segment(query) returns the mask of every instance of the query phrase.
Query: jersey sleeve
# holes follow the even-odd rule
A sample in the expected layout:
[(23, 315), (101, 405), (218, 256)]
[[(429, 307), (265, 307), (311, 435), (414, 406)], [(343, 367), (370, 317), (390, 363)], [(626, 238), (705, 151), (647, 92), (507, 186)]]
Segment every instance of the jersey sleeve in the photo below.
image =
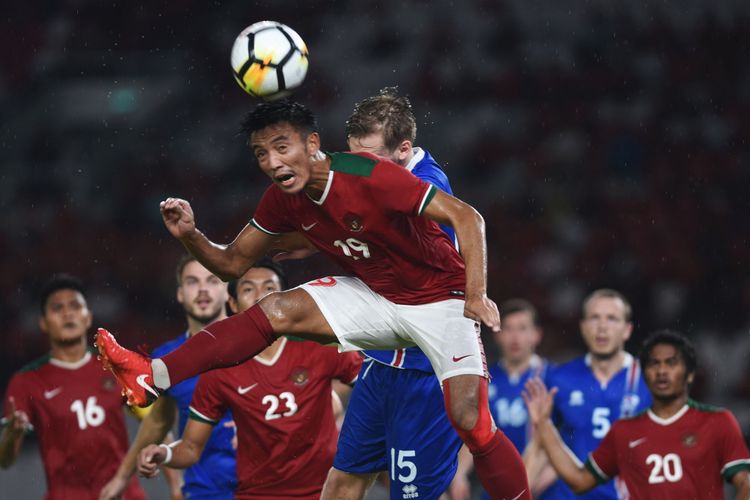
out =
[(215, 374), (221, 370), (211, 372), (202, 374), (199, 378), (195, 388), (189, 410), (189, 417), (194, 420), (213, 425), (217, 424), (221, 419), (228, 409), (225, 399), (222, 395), (220, 382), (218, 378)]
[(276, 186), (271, 185), (265, 191), (255, 211), (253, 218), (250, 223), (258, 229), (270, 235), (277, 235), (286, 232), (292, 232), (298, 230), (294, 226), (287, 221), (286, 216), (288, 212), (288, 208), (283, 197), (288, 197), (291, 195), (286, 195), (280, 192)]
[(413, 175), (405, 169), (389, 161), (380, 161), (373, 171), (371, 187), (373, 199), (378, 200), (378, 205), (385, 210), (409, 214), (421, 215), (424, 210), (437, 192), (437, 187)]
[(603, 483), (608, 481), (612, 478), (617, 475), (619, 471), (617, 459), (616, 439), (617, 427), (617, 422), (616, 422), (602, 440), (597, 448), (589, 456), (585, 463), (585, 467), (591, 472), (596, 479), (598, 483)]
[(362, 355), (358, 352), (347, 352), (343, 353), (337, 353), (335, 370), (333, 377), (344, 383), (351, 385), (356, 381), (363, 361)]
[(719, 441), (720, 450), (721, 472), (722, 476), (728, 481), (738, 472), (742, 470), (746, 470), (750, 471), (750, 454), (737, 421), (731, 412), (725, 410), (721, 414), (722, 423), (716, 427), (721, 433), (721, 438)]
[[(7, 418), (10, 414), (10, 397), (13, 397), (16, 410), (24, 412), (33, 426), (33, 408), (31, 402), (32, 398), (22, 376), (16, 373), (10, 381), (5, 395), (2, 414), (0, 423), (3, 428), (7, 423)], [(28, 432), (33, 429), (27, 429)]]

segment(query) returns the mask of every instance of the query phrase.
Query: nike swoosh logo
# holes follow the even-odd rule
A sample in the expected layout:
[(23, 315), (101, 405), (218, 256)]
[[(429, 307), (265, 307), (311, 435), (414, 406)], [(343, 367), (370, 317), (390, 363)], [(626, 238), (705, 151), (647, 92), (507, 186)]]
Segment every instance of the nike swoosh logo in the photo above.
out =
[(455, 362), (458, 362), (465, 358), (472, 356), (472, 354), (468, 354), (466, 355), (460, 356), (458, 357), (454, 355), (452, 359), (454, 363)]
[(47, 399), (51, 399), (58, 395), (62, 390), (62, 386), (48, 391), (46, 389), (44, 392), (44, 398)]
[(259, 384), (257, 383), (254, 384), (246, 387), (239, 387), (238, 386), (237, 391), (240, 395), (244, 395), (245, 394), (254, 388)]
[(143, 388), (148, 392), (157, 398), (159, 397), (159, 394), (144, 380), (146, 379), (148, 375), (146, 374), (140, 374), (136, 379), (137, 384), (141, 386)]
[(628, 443), (629, 448), (631, 448), (631, 449), (636, 447), (645, 441), (647, 439), (644, 437), (636, 440), (630, 441)]
[(309, 225), (302, 224), (302, 226), (301, 226), (304, 231), (308, 231), (314, 227), (316, 224), (317, 226), (317, 221)]

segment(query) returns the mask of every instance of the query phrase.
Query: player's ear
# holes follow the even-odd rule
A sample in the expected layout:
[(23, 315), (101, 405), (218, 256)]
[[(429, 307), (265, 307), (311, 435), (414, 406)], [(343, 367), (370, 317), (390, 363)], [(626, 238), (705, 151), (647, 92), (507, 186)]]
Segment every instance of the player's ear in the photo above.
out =
[(177, 288), (176, 293), (176, 298), (178, 302), (178, 303), (183, 304), (184, 302), (184, 296), (181, 285), (180, 284)]
[(239, 307), (236, 300), (230, 295), (229, 295), (227, 303), (228, 303), (229, 308), (233, 314), (237, 314), (239, 311)]
[(39, 327), (42, 332), (47, 333), (49, 332), (49, 330), (45, 316), (41, 315), (43, 316), (40, 316), (38, 321)]
[(320, 150), (320, 135), (316, 132), (312, 132), (307, 135), (305, 142), (306, 149), (309, 155), (315, 157)]
[(411, 141), (407, 140), (403, 140), (399, 145), (396, 151), (396, 155), (400, 163), (404, 162), (411, 152), (413, 147)]

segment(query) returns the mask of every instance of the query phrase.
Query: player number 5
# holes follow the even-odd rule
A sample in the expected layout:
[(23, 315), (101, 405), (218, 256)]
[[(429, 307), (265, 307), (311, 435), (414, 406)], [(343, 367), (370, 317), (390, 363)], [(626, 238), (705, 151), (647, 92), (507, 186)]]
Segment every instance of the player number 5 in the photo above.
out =
[[(396, 479), (395, 467), (398, 466), (399, 470), (398, 480), (404, 483), (410, 483), (416, 478), (417, 470), (415, 463), (406, 459), (417, 456), (415, 450), (396, 450), (391, 447), (391, 481)], [(400, 472), (405, 469), (409, 470), (406, 476)], [(398, 451), (398, 457), (396, 461), (396, 453)]]
[(606, 407), (598, 407), (593, 409), (592, 420), (593, 429), (592, 434), (594, 438), (600, 439), (604, 437), (610, 429), (611, 425), (609, 418), (610, 413), (610, 409)]
[(78, 421), (79, 428), (83, 430), (89, 427), (96, 427), (102, 424), (105, 419), (105, 411), (101, 406), (97, 405), (97, 398), (94, 396), (90, 396), (86, 401), (85, 406), (82, 400), (75, 400), (71, 405), (70, 410), (75, 413)]

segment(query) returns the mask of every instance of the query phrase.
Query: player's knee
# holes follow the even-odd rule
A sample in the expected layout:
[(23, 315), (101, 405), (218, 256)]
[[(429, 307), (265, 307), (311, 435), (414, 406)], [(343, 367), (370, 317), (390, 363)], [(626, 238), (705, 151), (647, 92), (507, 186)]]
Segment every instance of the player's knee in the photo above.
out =
[(351, 500), (359, 499), (363, 498), (367, 490), (368, 484), (368, 478), (364, 475), (351, 474), (331, 468), (324, 484), (322, 493), (321, 500), (340, 500), (344, 499)]
[(295, 324), (302, 320), (294, 295), (295, 290), (279, 292), (273, 292), (259, 300), (259, 304), (276, 332), (287, 332), (292, 330)]
[(495, 427), (489, 409), (487, 395), (487, 384), (486, 379), (480, 379), (479, 384), (473, 383), (471, 388), (463, 387), (464, 383), (446, 383), (444, 392), (448, 417), (459, 436), (472, 452), (480, 449), (492, 439), (495, 431)]

